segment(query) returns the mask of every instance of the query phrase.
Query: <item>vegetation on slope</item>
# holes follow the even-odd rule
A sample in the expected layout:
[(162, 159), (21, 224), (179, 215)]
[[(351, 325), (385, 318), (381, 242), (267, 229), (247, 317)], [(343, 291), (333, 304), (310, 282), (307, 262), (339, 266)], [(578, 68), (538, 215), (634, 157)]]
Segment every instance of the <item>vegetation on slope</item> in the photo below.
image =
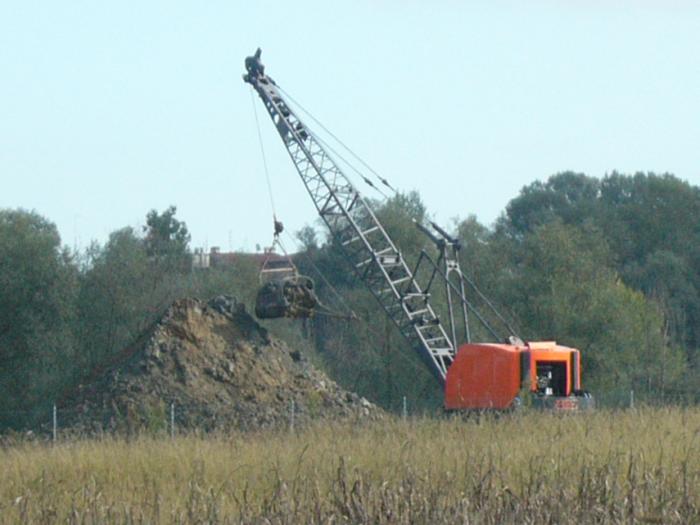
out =
[[(463, 243), (463, 268), (506, 315), (524, 339), (552, 339), (581, 349), (584, 354), (584, 383), (604, 404), (626, 404), (630, 391), (647, 402), (698, 402), (700, 379), (700, 189), (668, 175), (640, 174), (633, 176), (614, 174), (601, 179), (565, 172), (524, 188), (493, 227), (482, 226), (474, 217), (456, 220), (451, 229)], [(81, 254), (63, 248), (54, 224), (36, 213), (19, 210), (0, 210), (0, 391), (0, 428), (23, 428), (46, 419), (52, 402), (111, 362), (180, 296), (207, 298), (220, 294), (231, 294), (251, 307), (258, 282), (256, 268), (243, 260), (233, 267), (196, 271), (190, 265), (189, 232), (172, 207), (162, 212), (150, 211), (143, 232), (128, 227), (113, 232), (104, 245), (95, 244)], [(324, 302), (338, 309), (345, 308), (315, 271), (316, 266), (361, 319), (352, 321), (318, 316), (307, 331), (289, 320), (264, 323), (271, 331), (327, 369), (341, 385), (385, 407), (399, 411), (406, 396), (410, 411), (439, 410), (442, 398), (439, 385), (378, 309), (377, 304), (343, 261), (342, 253), (310, 227), (298, 235), (305, 248), (297, 260), (304, 272), (314, 277)], [(417, 193), (408, 193), (374, 205), (378, 215), (396, 240), (410, 264), (423, 249), (434, 249), (410, 222), (427, 218), (426, 210)], [(433, 289), (434, 305), (442, 304), (442, 290)], [(488, 339), (486, 334), (475, 329), (474, 339)]]

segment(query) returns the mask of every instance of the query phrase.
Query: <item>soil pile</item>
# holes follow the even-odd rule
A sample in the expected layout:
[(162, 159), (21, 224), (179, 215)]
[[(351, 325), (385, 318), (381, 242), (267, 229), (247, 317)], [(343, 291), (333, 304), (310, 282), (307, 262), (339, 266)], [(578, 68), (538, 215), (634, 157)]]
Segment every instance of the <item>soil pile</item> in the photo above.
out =
[(170, 417), (170, 405), (174, 404), (176, 426), (180, 429), (212, 430), (233, 428), (247, 430), (288, 426), (292, 417), (297, 426), (314, 419), (379, 418), (383, 412), (367, 400), (343, 389), (310, 364), (303, 355), (272, 336), (247, 313), (243, 304), (230, 297), (220, 296), (207, 303), (194, 299), (183, 299), (174, 303), (163, 316), (126, 355), (123, 361), (109, 370), (96, 381), (79, 389), (59, 407), (63, 426), (86, 432), (165, 428)]

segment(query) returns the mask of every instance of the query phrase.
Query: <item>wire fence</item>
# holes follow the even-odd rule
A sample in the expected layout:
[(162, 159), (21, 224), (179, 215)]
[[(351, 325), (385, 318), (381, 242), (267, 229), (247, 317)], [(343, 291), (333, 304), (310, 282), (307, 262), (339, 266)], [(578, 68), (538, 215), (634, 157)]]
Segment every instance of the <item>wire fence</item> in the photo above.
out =
[[(150, 407), (139, 407), (134, 411), (115, 410), (115, 407), (61, 407), (54, 403), (35, 410), (0, 411), (0, 436), (12, 436), (22, 439), (35, 439), (52, 442), (88, 437), (114, 435), (154, 435), (174, 439), (177, 435), (219, 432), (243, 432), (252, 430), (271, 429), (294, 432), (303, 428), (312, 420), (323, 419), (344, 419), (371, 420), (371, 413), (380, 412), (364, 399), (363, 403), (373, 407), (372, 412), (338, 413), (333, 418), (330, 411), (315, 410), (307, 404), (290, 399), (285, 407), (271, 412), (269, 408), (261, 407), (258, 413), (241, 413), (239, 406), (227, 411), (195, 408), (172, 401), (166, 401)], [(642, 409), (648, 407), (697, 407), (697, 400), (688, 396), (650, 396), (644, 392), (640, 397), (633, 389), (626, 392), (608, 392), (596, 397), (596, 407), (600, 409)], [(405, 421), (416, 418), (439, 417), (441, 410), (429, 411), (423, 407), (413, 406), (408, 397), (403, 395), (397, 403), (392, 403), (391, 413)]]
[[(55, 442), (59, 440), (112, 435), (153, 435), (172, 438), (185, 434), (200, 434), (222, 432), (243, 432), (270, 429), (293, 432), (302, 429), (314, 420), (349, 420), (353, 421), (370, 420), (383, 411), (363, 398), (358, 397), (346, 406), (323, 407), (322, 401), (305, 399), (299, 401), (292, 399), (270, 406), (236, 405), (227, 410), (181, 404), (171, 400), (149, 405), (119, 406), (62, 407), (55, 403), (32, 410), (0, 410), (0, 437), (6, 436)], [(404, 419), (408, 414), (405, 400)]]

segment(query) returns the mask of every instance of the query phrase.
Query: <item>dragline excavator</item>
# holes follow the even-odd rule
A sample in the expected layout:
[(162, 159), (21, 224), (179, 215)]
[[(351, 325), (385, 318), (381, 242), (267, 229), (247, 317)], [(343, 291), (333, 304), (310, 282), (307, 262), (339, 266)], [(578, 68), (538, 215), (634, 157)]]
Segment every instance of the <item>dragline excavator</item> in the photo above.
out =
[[(459, 260), (460, 242), (435, 223), (415, 225), (435, 244), (437, 256), (424, 250), (413, 267), (409, 267), (400, 250), (377, 218), (374, 212), (331, 155), (330, 147), (303, 123), (288, 101), (289, 97), (264, 70), (259, 49), (254, 55), (246, 58), (244, 80), (257, 92), (318, 212), (348, 262), (410, 345), (416, 350), (444, 388), (444, 407), (448, 410), (489, 409), (506, 409), (519, 406), (525, 396), (532, 405), (559, 410), (576, 410), (593, 407), (593, 398), (583, 390), (581, 382), (581, 358), (579, 350), (560, 345), (551, 341), (526, 343), (517, 337), (507, 321), (461, 270)], [(438, 285), (444, 289), (447, 322), (443, 322), (431, 304), (431, 293)], [(472, 342), (471, 324), (475, 319), (496, 342)], [(489, 318), (475, 307), (475, 296), (489, 311)], [(489, 319), (496, 319), (509, 335), (504, 337)]]

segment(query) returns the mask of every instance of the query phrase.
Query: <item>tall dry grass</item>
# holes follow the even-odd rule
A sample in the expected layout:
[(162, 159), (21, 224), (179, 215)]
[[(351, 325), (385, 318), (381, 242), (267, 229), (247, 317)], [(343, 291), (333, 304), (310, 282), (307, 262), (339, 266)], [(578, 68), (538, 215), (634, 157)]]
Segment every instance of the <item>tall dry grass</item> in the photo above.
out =
[(292, 434), (285, 432), (224, 436), (161, 438), (87, 440), (50, 444), (20, 443), (0, 449), (0, 523), (15, 523), (539, 523), (700, 523), (700, 409), (645, 409), (569, 416), (535, 413), (465, 420), (395, 420), (367, 425), (323, 425)]

